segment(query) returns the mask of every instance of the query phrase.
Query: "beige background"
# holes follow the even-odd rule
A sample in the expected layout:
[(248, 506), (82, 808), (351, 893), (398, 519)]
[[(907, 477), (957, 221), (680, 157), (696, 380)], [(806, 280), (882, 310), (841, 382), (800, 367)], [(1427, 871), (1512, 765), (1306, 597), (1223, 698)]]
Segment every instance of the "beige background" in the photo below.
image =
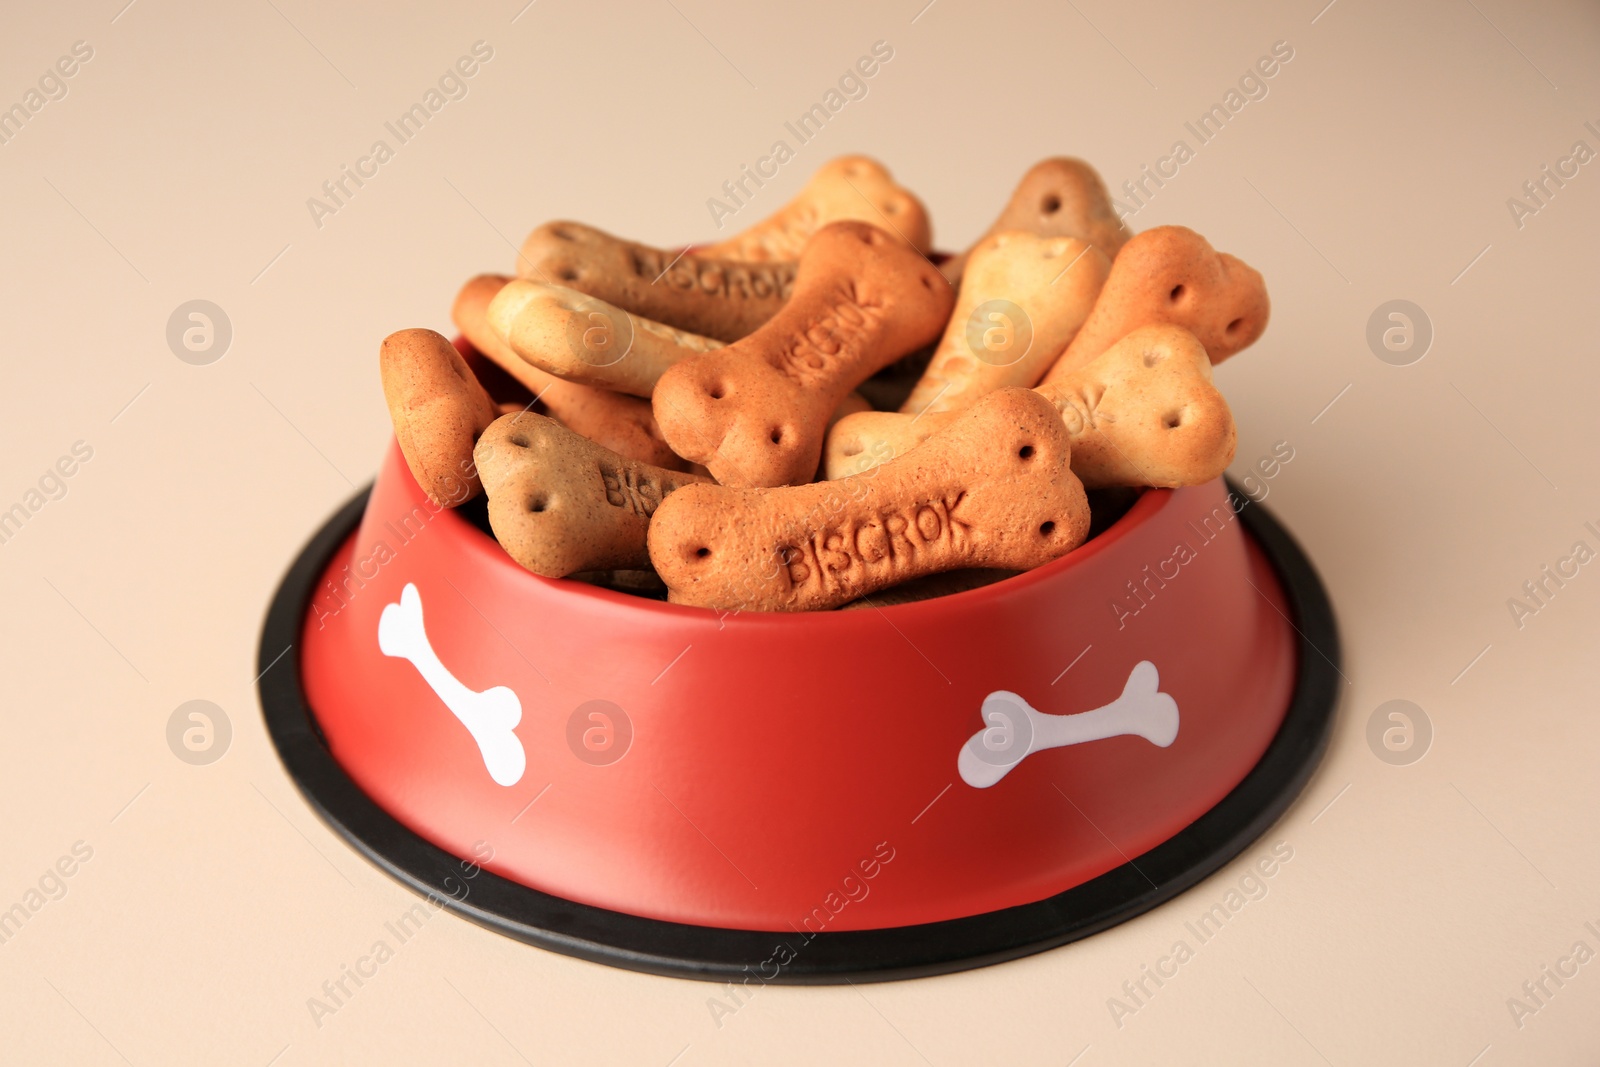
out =
[[(1519, 230), (1505, 202), (1600, 123), (1599, 17), (1590, 4), (1464, 0), (1134, 5), (1090, 0), (999, 9), (967, 0), (787, 7), (676, 0), (610, 6), (522, 0), (396, 15), (387, 4), (103, 2), (14, 9), (0, 42), (0, 104), (10, 104), (79, 39), (95, 55), (0, 153), (5, 390), (0, 393), (0, 510), (18, 501), (80, 439), (94, 455), (0, 552), (1, 908), (10, 907), (80, 839), (94, 854), (0, 951), (0, 1043), (6, 1063), (297, 1065), (396, 1062), (707, 1064), (1578, 1063), (1600, 1059), (1600, 963), (1589, 963), (1519, 1028), (1506, 1001), (1600, 922), (1596, 703), (1600, 568), (1586, 568), (1519, 630), (1505, 602), (1600, 522), (1594, 417), (1600, 164), (1590, 164)], [(1276, 41), (1290, 42), (1294, 60), (1131, 221), (1190, 224), (1266, 273), (1276, 312), (1264, 340), (1218, 373), (1241, 424), (1240, 468), (1287, 440), (1296, 451), (1268, 498), (1318, 562), (1340, 611), (1349, 681), (1330, 756), (1294, 810), (1238, 863), (1169, 906), (1080, 944), (1003, 967), (909, 984), (766, 990), (719, 1028), (706, 1008), (713, 987), (610, 970), (528, 948), (448, 916), (435, 917), (336, 1015), (315, 1026), (305, 1003), (414, 899), (340, 843), (299, 800), (264, 736), (253, 688), (255, 643), (266, 600), (303, 539), (376, 468), (388, 433), (373, 359), (379, 338), (404, 325), (446, 329), (449, 296), (470, 272), (510, 267), (513, 243), (543, 219), (568, 216), (662, 245), (710, 235), (705, 201), (881, 38), (895, 57), (738, 222), (774, 209), (832, 154), (870, 151), (929, 203), (941, 245), (961, 248), (986, 226), (1024, 167), (1048, 153), (1086, 156), (1116, 185), (1156, 159)], [(463, 100), (451, 103), (319, 230), (304, 204), (480, 38), (495, 49)], [(1255, 901), (1119, 1029), (1106, 1004), (1278, 840), (1295, 854)], [(1437, 333), (1427, 358), (1407, 368), (1380, 363), (1364, 341), (1368, 315), (1394, 297), (1419, 303)], [(195, 297), (219, 303), (235, 329), (227, 355), (209, 367), (180, 363), (163, 338), (172, 309)], [(232, 720), (232, 747), (209, 767), (180, 763), (165, 741), (168, 715), (191, 698), (216, 701)], [(1417, 702), (1435, 729), (1430, 752), (1409, 767), (1380, 762), (1365, 739), (1373, 709), (1396, 697)]]

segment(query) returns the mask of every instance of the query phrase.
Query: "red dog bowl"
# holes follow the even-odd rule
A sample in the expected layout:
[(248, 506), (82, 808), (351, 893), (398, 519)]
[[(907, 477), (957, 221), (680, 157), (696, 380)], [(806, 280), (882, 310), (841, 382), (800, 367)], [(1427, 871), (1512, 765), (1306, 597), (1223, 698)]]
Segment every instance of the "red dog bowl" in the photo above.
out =
[(523, 571), (487, 534), (480, 509), (433, 509), (392, 447), (374, 486), (342, 509), (302, 552), (272, 603), (260, 647), (261, 695), (270, 732), (291, 775), (319, 813), (384, 870), (478, 923), (558, 951), (642, 970), (702, 978), (818, 982), (927, 975), (1012, 958), (1091, 934), (1175, 896), (1235, 856), (1282, 812), (1309, 776), (1324, 745), (1335, 702), (1338, 643), (1330, 606), (1309, 561), (1266, 512), (1223, 484), (1146, 492), (1109, 528), (1060, 561), (983, 588), (899, 606), (801, 614), (720, 614)]

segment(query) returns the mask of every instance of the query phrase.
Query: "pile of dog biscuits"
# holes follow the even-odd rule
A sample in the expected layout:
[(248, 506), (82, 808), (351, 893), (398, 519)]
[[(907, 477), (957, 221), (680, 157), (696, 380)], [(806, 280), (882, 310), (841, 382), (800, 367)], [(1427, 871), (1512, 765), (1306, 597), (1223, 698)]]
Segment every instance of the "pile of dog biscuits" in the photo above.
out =
[(1194, 485), (1216, 479), (1233, 459), (1236, 435), (1230, 409), (1212, 381), (1212, 366), (1258, 339), (1270, 307), (1261, 274), (1184, 227), (1161, 226), (1133, 236), (1118, 217), (1098, 175), (1082, 161), (1052, 157), (1029, 169), (991, 229), (961, 256), (932, 258), (929, 213), (872, 159), (847, 156), (826, 164), (792, 202), (747, 230), (718, 243), (675, 252), (624, 240), (571, 221), (538, 227), (520, 249), (518, 276), (482, 275), (465, 283), (452, 308), (462, 347), (427, 329), (401, 330), (383, 341), (379, 367), (398, 442), (417, 485), (442, 507), (486, 496), (488, 524), (508, 555), (534, 573), (644, 591), (663, 586), (671, 602), (728, 611), (815, 610), (905, 600), (971, 587), (1061, 558), (1089, 536), (1094, 491)]

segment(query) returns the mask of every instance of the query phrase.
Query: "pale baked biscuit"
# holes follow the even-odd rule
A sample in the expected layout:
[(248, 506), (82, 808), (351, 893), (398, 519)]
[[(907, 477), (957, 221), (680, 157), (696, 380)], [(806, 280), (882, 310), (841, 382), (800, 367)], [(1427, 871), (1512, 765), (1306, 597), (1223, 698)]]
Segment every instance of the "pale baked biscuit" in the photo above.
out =
[[(1056, 409), (1072, 439), (1072, 469), (1086, 487), (1131, 486), (1173, 487), (1201, 484), (1219, 476), (1233, 460), (1237, 429), (1225, 400), (1213, 384), (1210, 359), (1196, 338), (1180, 326), (1158, 325), (1138, 329), (1087, 366), (1037, 387)], [(842, 419), (829, 434), (824, 467), (829, 479), (850, 477), (915, 448), (949, 423), (951, 413), (931, 413), (916, 417), (899, 413), (869, 412)]]
[(1024, 231), (1002, 231), (984, 239), (973, 249), (948, 326), (927, 367), (900, 410), (909, 413), (957, 410), (1001, 386), (1034, 386), (1063, 351), (1089, 315), (1112, 264), (1103, 252), (1077, 237), (1044, 237)]
[(895, 183), (886, 167), (866, 156), (843, 156), (822, 165), (797, 196), (773, 214), (732, 237), (697, 249), (702, 255), (755, 262), (797, 260), (807, 240), (823, 226), (835, 221), (856, 220), (874, 224), (897, 236), (925, 255), (931, 250), (931, 229), (927, 209), (912, 193)]
[(573, 221), (550, 222), (534, 230), (523, 244), (518, 262), (520, 275), (536, 281), (573, 288), (642, 317), (729, 343), (747, 335), (771, 318), (784, 305), (793, 287), (796, 265), (792, 262), (757, 263), (709, 257), (691, 252), (672, 252), (625, 240)]
[(687, 356), (724, 347), (723, 342), (637, 316), (576, 290), (517, 278), (501, 288), (487, 309), (488, 324), (500, 339), (523, 360), (565, 380), (648, 398), (663, 371)]
[[(1132, 235), (1117, 214), (1097, 171), (1081, 160), (1056, 156), (1038, 162), (1024, 175), (999, 217), (973, 247), (1002, 230), (1022, 230), (1050, 237), (1076, 237), (1094, 246), (1112, 260)], [(961, 279), (970, 251), (945, 262), (941, 269), (952, 282)]]
[(480, 436), (474, 456), (488, 499), (488, 519), (497, 539), (511, 557), (529, 570), (548, 577), (561, 577), (577, 571), (647, 568), (646, 535), (651, 515), (668, 495), (683, 486), (706, 482), (699, 476), (664, 469), (622, 457), (540, 415), (526, 412), (499, 418)]
[(452, 310), (453, 322), (475, 349), (526, 387), (552, 416), (575, 432), (623, 456), (675, 470), (687, 469), (687, 463), (672, 452), (660, 433), (649, 403), (643, 399), (561, 379), (519, 357), (488, 324), (487, 311), (495, 296), (512, 279), (505, 275), (485, 274), (470, 279), (459, 292)]

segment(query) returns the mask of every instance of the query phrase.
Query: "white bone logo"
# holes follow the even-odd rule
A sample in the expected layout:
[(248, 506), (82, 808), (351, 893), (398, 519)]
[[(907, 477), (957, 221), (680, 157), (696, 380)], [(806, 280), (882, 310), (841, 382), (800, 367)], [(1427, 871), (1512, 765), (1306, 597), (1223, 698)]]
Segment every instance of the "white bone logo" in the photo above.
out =
[(510, 688), (499, 685), (479, 693), (466, 688), (441, 662), (430, 643), (424, 624), (422, 602), (415, 584), (406, 583), (399, 602), (385, 605), (379, 620), (378, 641), (383, 655), (410, 660), (427, 684), (471, 734), (479, 748), (489, 775), (498, 785), (511, 786), (518, 782), (525, 771), (525, 752), (514, 730), (520, 721), (522, 711), (519, 698)]
[(984, 701), (980, 712), (988, 726), (974, 734), (961, 748), (957, 762), (961, 779), (974, 788), (987, 788), (995, 784), (1033, 752), (1125, 735), (1137, 735), (1162, 748), (1173, 743), (1179, 730), (1179, 710), (1175, 699), (1159, 690), (1159, 674), (1152, 662), (1142, 661), (1133, 668), (1121, 696), (1106, 706), (1076, 714), (1056, 715), (1041, 713), (1016, 694), (1008, 691), (993, 691)]

